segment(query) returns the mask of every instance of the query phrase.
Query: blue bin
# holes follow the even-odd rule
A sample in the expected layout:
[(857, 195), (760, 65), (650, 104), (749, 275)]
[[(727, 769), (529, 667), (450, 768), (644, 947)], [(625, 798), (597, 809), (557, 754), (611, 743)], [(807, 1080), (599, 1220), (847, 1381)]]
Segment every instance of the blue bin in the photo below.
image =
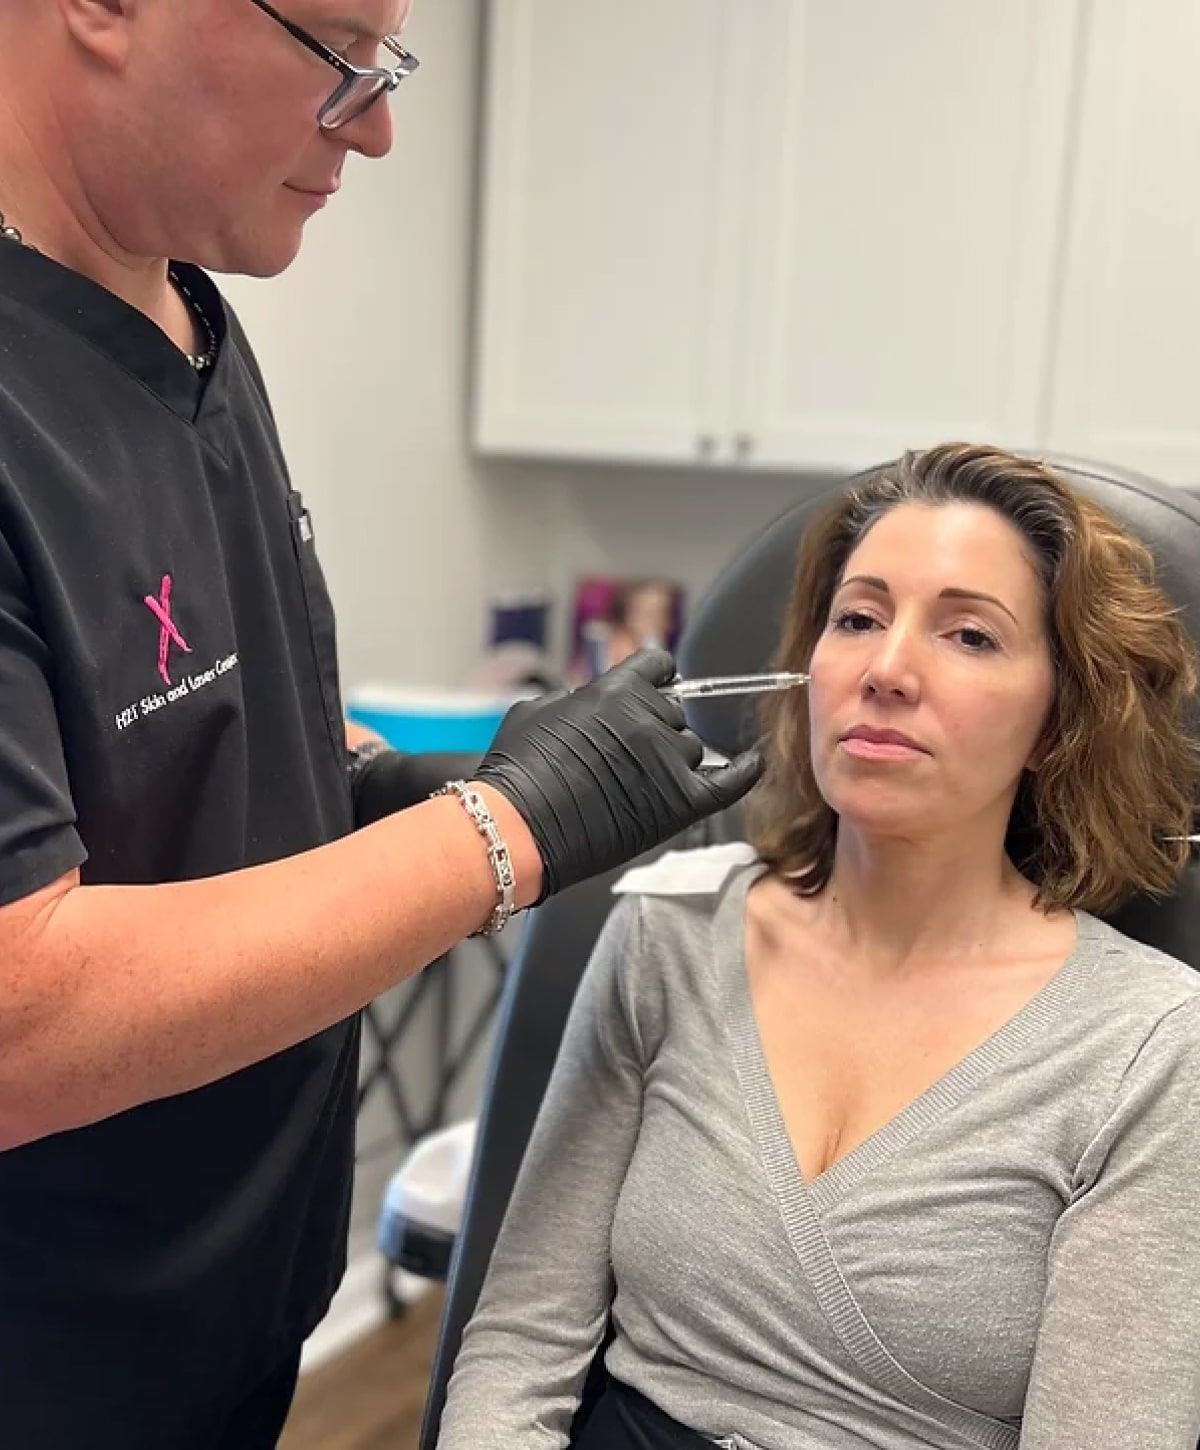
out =
[(369, 685), (348, 690), (345, 701), (348, 718), (379, 733), (394, 748), (410, 753), (438, 751), (485, 752), (490, 745), (505, 714), (520, 696), (499, 696), (472, 692), (393, 685)]

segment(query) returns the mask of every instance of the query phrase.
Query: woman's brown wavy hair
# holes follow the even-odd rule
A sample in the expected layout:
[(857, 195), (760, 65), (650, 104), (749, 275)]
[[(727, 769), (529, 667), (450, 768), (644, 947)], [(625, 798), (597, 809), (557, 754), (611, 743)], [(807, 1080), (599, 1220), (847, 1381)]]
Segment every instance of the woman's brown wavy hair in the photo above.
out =
[[(949, 444), (913, 454), (851, 486), (804, 534), (776, 668), (804, 671), (827, 624), (834, 593), (853, 548), (885, 512), (902, 503), (972, 502), (994, 509), (1018, 530), (1042, 584), (1056, 686), (1035, 770), (1023, 773), (1005, 841), (1010, 856), (1035, 886), (1037, 905), (1109, 912), (1132, 893), (1167, 894), (1186, 860), (1200, 780), (1200, 758), (1189, 728), (1197, 677), (1195, 650), (1174, 609), (1156, 582), (1153, 555), (1099, 507), (1073, 490), (1044, 465), (985, 445)], [(820, 795), (811, 765), (807, 700), (803, 691), (767, 696), (763, 712), (768, 770), (751, 808), (752, 838), (762, 857), (806, 895), (818, 892), (828, 883), (834, 859), (838, 817)]]

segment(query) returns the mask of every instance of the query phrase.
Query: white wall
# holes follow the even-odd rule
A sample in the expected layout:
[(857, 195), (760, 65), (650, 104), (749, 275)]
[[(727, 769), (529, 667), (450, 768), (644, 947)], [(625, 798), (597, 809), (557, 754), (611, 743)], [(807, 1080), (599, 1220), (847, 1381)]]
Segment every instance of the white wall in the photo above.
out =
[[(546, 580), (554, 598), (566, 599), (576, 578), (590, 572), (638, 577), (657, 573), (679, 582), (693, 601), (749, 539), (799, 497), (811, 490), (817, 480), (716, 470), (605, 467), (589, 465), (539, 467), (534, 475), (543, 481), (544, 531), (548, 540)], [(500, 477), (519, 470), (528, 478), (530, 468), (508, 463), (491, 467)], [(558, 611), (560, 646), (567, 611)]]
[[(475, 461), (467, 444), (471, 298), (481, 0), (421, 0), (407, 36), (423, 67), (394, 97), (397, 145), (385, 162), (350, 161), (344, 189), (329, 209), (311, 223), (302, 257), (283, 277), (266, 282), (227, 278), (223, 285), (240, 314), (263, 365), (295, 482), (313, 509), (321, 557), (338, 612), (343, 675), (349, 684), (379, 677), (453, 684), (472, 667), (482, 643), (487, 599), (494, 592), (548, 588), (562, 601), (575, 577), (589, 570), (668, 574), (697, 592), (754, 530), (781, 510), (796, 492), (789, 481), (720, 474)], [(380, 1312), (371, 1239), (382, 1188), (397, 1161), (384, 1153), (364, 1161), (357, 1183), (352, 1249), (359, 1264), (313, 1352), (320, 1358)], [(364, 1149), (387, 1138), (391, 1118), (377, 1089), (359, 1127)], [(417, 1033), (405, 1054), (404, 1075), (421, 1101), (432, 1058)], [(487, 986), (485, 973), (465, 995), (467, 1008)], [(466, 1115), (473, 1104), (460, 1094), (455, 1112)]]
[(491, 557), (510, 529), (521, 529), (537, 496), (514, 478), (504, 495), (515, 519), (499, 518), (483, 476), (468, 456), (465, 433), (479, 19), (479, 0), (429, 0), (416, 8), (408, 38), (423, 67), (395, 96), (396, 148), (382, 163), (350, 157), (344, 188), (329, 209), (310, 223), (302, 256), (283, 277), (265, 282), (228, 279), (225, 287), (244, 321), (266, 375), (295, 481), (313, 508), (320, 553), (339, 615), (343, 672), (348, 681), (391, 676), (447, 683), (457, 680), (476, 657)]
[(396, 148), (382, 163), (351, 158), (343, 191), (310, 225), (302, 257), (284, 276), (264, 283), (229, 278), (224, 285), (246, 326), (267, 378), (294, 478), (314, 511), (320, 553), (338, 612), (343, 673), (349, 684), (380, 677), (448, 684), (460, 680), (478, 657), (490, 593), (548, 587), (561, 599), (574, 576), (592, 570), (664, 573), (695, 589), (706, 582), (740, 541), (782, 508), (795, 491), (787, 481), (722, 474), (483, 462), (471, 458), (467, 436), (481, 0), (422, 0), (407, 36), (423, 67), (395, 96)]

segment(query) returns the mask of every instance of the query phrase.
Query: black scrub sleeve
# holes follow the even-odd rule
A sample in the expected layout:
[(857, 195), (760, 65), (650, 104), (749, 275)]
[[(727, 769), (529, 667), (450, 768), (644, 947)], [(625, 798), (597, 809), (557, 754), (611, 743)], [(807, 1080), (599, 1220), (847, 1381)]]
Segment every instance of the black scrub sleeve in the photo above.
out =
[(411, 754), (392, 750), (384, 750), (350, 766), (356, 828), (370, 824), (393, 813), (421, 803), (451, 779), (471, 780), (483, 757), (477, 754), (452, 752), (435, 752)]
[(50, 652), (39, 630), (31, 591), (7, 541), (0, 535), (0, 906), (7, 905), (49, 884), (86, 861), (87, 852), (78, 833), (53, 692)]

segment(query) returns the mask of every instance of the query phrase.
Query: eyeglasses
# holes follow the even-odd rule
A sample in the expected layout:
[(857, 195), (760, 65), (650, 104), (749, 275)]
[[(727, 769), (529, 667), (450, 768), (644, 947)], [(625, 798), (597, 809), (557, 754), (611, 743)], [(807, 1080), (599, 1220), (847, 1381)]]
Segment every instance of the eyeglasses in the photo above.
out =
[(317, 123), (325, 130), (336, 130), (361, 115), (382, 96), (393, 91), (418, 68), (419, 60), (402, 46), (396, 36), (384, 36), (380, 42), (399, 62), (393, 69), (356, 66), (318, 40), (307, 31), (281, 14), (266, 0), (251, 0), (257, 7), (274, 20), (310, 51), (338, 71), (341, 79), (334, 91), (318, 110)]

